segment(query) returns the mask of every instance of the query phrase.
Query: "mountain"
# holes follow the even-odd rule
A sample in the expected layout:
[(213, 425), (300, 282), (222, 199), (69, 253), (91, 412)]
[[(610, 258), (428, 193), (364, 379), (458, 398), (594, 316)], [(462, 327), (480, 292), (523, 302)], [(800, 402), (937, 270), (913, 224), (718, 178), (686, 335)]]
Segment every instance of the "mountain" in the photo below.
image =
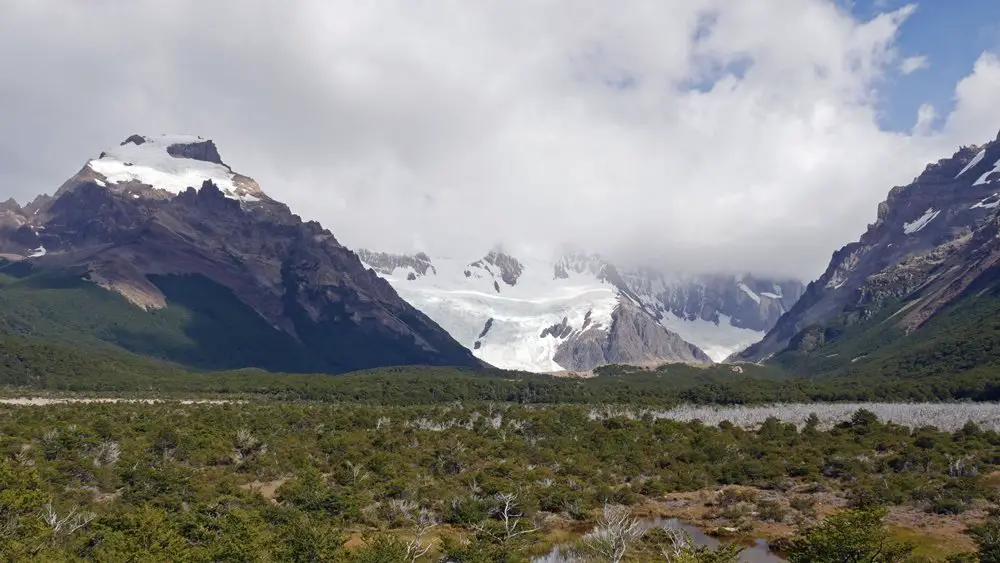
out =
[(805, 289), (801, 281), (789, 279), (767, 279), (748, 275), (703, 275), (697, 276), (668, 274), (649, 267), (623, 271), (622, 277), (626, 286), (654, 315), (662, 325), (703, 349), (716, 363), (760, 340), (779, 318), (795, 304)]
[(358, 256), (315, 221), (306, 222), (263, 192), (255, 181), (224, 164), (213, 141), (196, 136), (133, 136), (89, 161), (51, 196), (42, 196), (24, 207), (9, 199), (0, 206), (0, 331), (94, 346), (117, 348), (202, 369), (250, 367), (297, 372), (339, 372), (385, 365), (413, 364), (483, 366), (481, 362), (424, 314), (403, 301), (389, 284), (362, 266)]
[(401, 255), (359, 250), (361, 260), (395, 287), (399, 295), (434, 319), (480, 358), (496, 367), (542, 372), (589, 370), (610, 363), (641, 365), (675, 362), (709, 363), (713, 358), (719, 360), (758, 340), (803, 291), (801, 283), (757, 280), (751, 277), (714, 276), (690, 277), (669, 276), (651, 268), (620, 270), (600, 256), (574, 252), (553, 260), (525, 260), (495, 249), (476, 261), (424, 255)]
[[(931, 164), (909, 185), (894, 187), (878, 208), (877, 220), (857, 240), (834, 252), (827, 270), (807, 287), (806, 292), (790, 311), (780, 319), (763, 340), (736, 356), (739, 360), (758, 361), (772, 357), (788, 365), (822, 371), (848, 367), (858, 368), (892, 352), (895, 364), (908, 365), (913, 354), (965, 354), (964, 364), (978, 363), (986, 357), (984, 353), (1000, 343), (994, 330), (1000, 259), (1000, 138), (984, 145), (963, 147), (951, 157)], [(969, 350), (973, 342), (981, 349)]]

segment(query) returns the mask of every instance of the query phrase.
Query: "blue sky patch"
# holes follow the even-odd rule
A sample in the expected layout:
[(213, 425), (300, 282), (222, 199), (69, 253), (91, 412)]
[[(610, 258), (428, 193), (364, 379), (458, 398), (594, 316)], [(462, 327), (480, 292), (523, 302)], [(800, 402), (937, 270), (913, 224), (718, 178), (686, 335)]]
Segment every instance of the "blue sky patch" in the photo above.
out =
[[(971, 73), (975, 62), (984, 51), (1000, 52), (1000, 0), (928, 0), (917, 3), (917, 9), (901, 26), (897, 43), (901, 59), (922, 55), (927, 57), (927, 67), (905, 74), (896, 71), (879, 89), (879, 111), (880, 125), (892, 131), (909, 131), (914, 125), (918, 109), (923, 103), (931, 103), (939, 116), (947, 115), (954, 107), (954, 89), (959, 80)], [(841, 4), (858, 18), (867, 20), (882, 12), (895, 10), (910, 3), (905, 0), (842, 0)]]

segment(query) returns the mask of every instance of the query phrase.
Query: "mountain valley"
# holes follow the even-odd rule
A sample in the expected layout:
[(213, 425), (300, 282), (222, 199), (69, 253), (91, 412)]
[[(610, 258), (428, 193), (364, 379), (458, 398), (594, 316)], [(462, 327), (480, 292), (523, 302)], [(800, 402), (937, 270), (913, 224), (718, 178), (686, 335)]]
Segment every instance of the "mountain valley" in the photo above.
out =
[(1000, 84), (1000, 3), (864, 0), (438, 2), (0, 1), (0, 487), (0, 562), (216, 563), (1000, 563)]

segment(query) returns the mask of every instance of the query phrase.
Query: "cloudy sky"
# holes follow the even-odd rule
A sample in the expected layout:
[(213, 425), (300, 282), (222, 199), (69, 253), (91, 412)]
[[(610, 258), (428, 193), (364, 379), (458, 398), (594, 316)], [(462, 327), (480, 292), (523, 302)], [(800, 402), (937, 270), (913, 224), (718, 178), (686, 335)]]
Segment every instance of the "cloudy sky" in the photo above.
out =
[(991, 141), (1000, 129), (1000, 3), (974, 0), (909, 4), (892, 0), (622, 0), (365, 0), (292, 0), (251, 4), (235, 0), (89, 0), (0, 0), (0, 191), (23, 200), (54, 189), (100, 151), (134, 133), (193, 133), (215, 139), (225, 160), (304, 217), (319, 220), (349, 246), (475, 257), (494, 244), (539, 252), (563, 243), (689, 270), (769, 272), (813, 278), (824, 268), (833, 250), (859, 235), (892, 185), (909, 183), (929, 161), (951, 155), (959, 145)]

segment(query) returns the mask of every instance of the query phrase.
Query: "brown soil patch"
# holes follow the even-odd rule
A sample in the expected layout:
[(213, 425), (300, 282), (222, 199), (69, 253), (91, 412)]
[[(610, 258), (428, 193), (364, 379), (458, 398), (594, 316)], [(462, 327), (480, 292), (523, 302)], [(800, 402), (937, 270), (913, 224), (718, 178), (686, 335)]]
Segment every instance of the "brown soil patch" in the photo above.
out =
[[(985, 510), (977, 509), (958, 515), (929, 514), (914, 506), (891, 507), (885, 522), (901, 540), (911, 541), (918, 545), (918, 553), (942, 555), (974, 550), (974, 545), (965, 532), (969, 525), (982, 522), (986, 515)], [(787, 491), (762, 490), (743, 487), (729, 487), (733, 491), (754, 492), (760, 500), (776, 502), (788, 512), (783, 522), (768, 521), (760, 517), (753, 502), (739, 503), (748, 513), (746, 520), (752, 524), (751, 529), (743, 532), (746, 536), (773, 540), (792, 535), (799, 524), (813, 522), (847, 507), (846, 499), (833, 492), (808, 492), (806, 485)], [(678, 493), (672, 493), (634, 508), (636, 515), (645, 518), (661, 517), (679, 519), (709, 532), (731, 526), (731, 522), (719, 516), (724, 510), (718, 503), (719, 494), (724, 488)], [(813, 500), (812, 513), (802, 513), (790, 507), (790, 500), (797, 497)]]
[(361, 532), (352, 532), (344, 543), (343, 547), (348, 550), (353, 550), (358, 549), (364, 546), (365, 544), (363, 536)]
[(1000, 471), (996, 471), (989, 474), (985, 477), (985, 484), (992, 488), (1000, 488)]
[(273, 503), (276, 503), (276, 492), (282, 485), (290, 479), (290, 476), (285, 476), (278, 479), (270, 481), (262, 481), (256, 480), (241, 486), (241, 488), (257, 493)]

